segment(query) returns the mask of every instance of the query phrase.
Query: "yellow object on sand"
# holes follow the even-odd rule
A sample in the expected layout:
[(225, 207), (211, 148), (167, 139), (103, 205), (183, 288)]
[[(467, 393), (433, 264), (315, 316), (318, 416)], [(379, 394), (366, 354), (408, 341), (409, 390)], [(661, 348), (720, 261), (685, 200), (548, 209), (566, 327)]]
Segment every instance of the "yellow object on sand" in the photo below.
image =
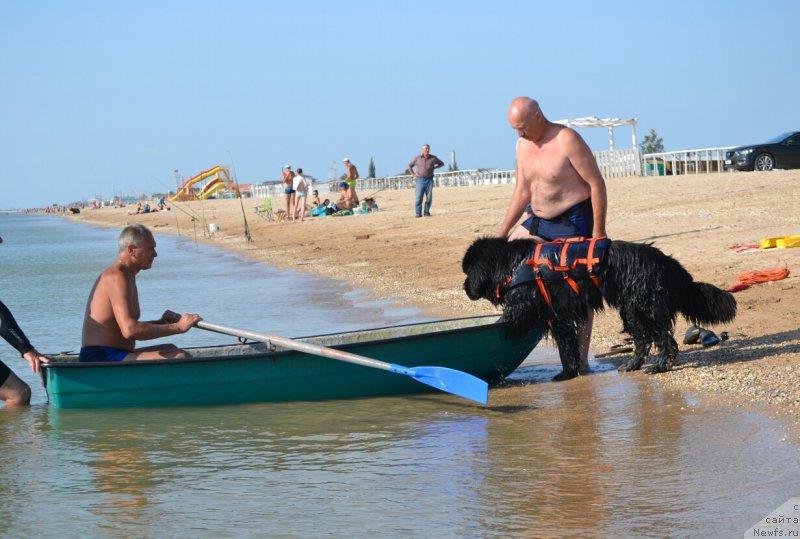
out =
[(760, 249), (777, 248), (785, 248), (800, 247), (800, 235), (790, 235), (790, 236), (766, 238), (762, 238), (760, 241)]
[(793, 235), (782, 238), (776, 239), (776, 248), (785, 248), (800, 247), (800, 235)]

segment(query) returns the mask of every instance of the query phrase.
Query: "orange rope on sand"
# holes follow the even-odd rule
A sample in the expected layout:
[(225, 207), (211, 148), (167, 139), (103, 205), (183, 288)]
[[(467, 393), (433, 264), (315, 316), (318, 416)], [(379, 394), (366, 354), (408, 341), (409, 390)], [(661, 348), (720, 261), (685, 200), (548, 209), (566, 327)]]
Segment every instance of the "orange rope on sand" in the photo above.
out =
[(750, 284), (757, 284), (772, 281), (781, 280), (789, 276), (790, 272), (786, 267), (782, 269), (763, 270), (761, 271), (752, 271), (741, 274), (738, 279), (741, 283)]
[(784, 279), (789, 276), (790, 272), (786, 267), (782, 269), (762, 270), (756, 270), (743, 273), (736, 278), (740, 282), (726, 289), (730, 292), (735, 292), (749, 288), (750, 285), (780, 280)]
[(729, 246), (728, 249), (732, 250), (738, 254), (749, 252), (755, 252), (760, 250), (760, 244), (756, 243), (752, 243), (750, 244), (738, 244)]

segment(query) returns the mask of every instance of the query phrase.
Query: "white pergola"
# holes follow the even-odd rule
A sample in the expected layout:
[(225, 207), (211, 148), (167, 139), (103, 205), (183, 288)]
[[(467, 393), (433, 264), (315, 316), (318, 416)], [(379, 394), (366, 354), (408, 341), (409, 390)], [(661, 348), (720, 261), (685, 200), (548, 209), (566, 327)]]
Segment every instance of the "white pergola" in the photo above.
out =
[(637, 148), (636, 135), (636, 130), (637, 118), (626, 119), (614, 118), (608, 118), (600, 119), (596, 117), (585, 117), (581, 118), (561, 120), (554, 122), (572, 128), (576, 127), (597, 128), (608, 128), (609, 132), (609, 149), (614, 151), (614, 128), (617, 127), (629, 125), (632, 127), (632, 148)]

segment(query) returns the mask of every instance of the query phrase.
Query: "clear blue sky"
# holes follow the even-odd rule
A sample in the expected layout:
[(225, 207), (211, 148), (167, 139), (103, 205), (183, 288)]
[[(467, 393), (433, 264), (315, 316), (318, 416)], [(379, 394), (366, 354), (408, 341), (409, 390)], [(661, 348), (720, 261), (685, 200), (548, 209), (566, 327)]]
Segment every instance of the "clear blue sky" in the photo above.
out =
[[(5, 77), (0, 90), (0, 161), (3, 173), (1, 209), (41, 206), (121, 193), (149, 193), (175, 188), (174, 169), (187, 177), (214, 165), (234, 165), (239, 183), (275, 180), (286, 163), (326, 180), (335, 160), (340, 175), (342, 157), (349, 157), (365, 176), (371, 156), (380, 175), (400, 173), (425, 142), (446, 162), (454, 149), (460, 168), (513, 168), (515, 135), (504, 118), (510, 100), (519, 95), (533, 95), (551, 120), (588, 116), (638, 118), (639, 139), (655, 127), (668, 150), (732, 145), (762, 141), (784, 131), (800, 129), (800, 43), (797, 32), (800, 2), (610, 2), (458, 1), (417, 3), (302, 1), (298, 2), (141, 0), (136, 2), (7, 0), (0, 2), (0, 67)], [(607, 149), (607, 133), (601, 129), (579, 131), (594, 150)], [(630, 146), (630, 128), (616, 130), (617, 147)]]

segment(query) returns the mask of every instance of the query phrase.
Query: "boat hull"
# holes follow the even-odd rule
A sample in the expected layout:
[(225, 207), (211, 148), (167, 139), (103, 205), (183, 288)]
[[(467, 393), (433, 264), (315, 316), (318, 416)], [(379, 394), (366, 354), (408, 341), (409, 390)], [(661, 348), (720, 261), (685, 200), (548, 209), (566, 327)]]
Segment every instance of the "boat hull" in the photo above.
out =
[[(190, 349), (193, 358), (176, 360), (90, 363), (77, 363), (74, 356), (57, 356), (43, 371), (43, 379), (51, 403), (58, 408), (87, 408), (208, 405), (256, 402), (275, 402), (357, 398), (436, 391), (410, 377), (290, 350), (271, 349), (262, 342), (224, 346)], [(497, 317), (469, 318), (319, 336), (297, 339), (408, 367), (439, 366), (463, 371), (492, 383), (501, 380), (519, 366), (542, 338), (542, 333), (533, 332), (521, 338), (508, 338), (505, 324), (497, 323)]]

